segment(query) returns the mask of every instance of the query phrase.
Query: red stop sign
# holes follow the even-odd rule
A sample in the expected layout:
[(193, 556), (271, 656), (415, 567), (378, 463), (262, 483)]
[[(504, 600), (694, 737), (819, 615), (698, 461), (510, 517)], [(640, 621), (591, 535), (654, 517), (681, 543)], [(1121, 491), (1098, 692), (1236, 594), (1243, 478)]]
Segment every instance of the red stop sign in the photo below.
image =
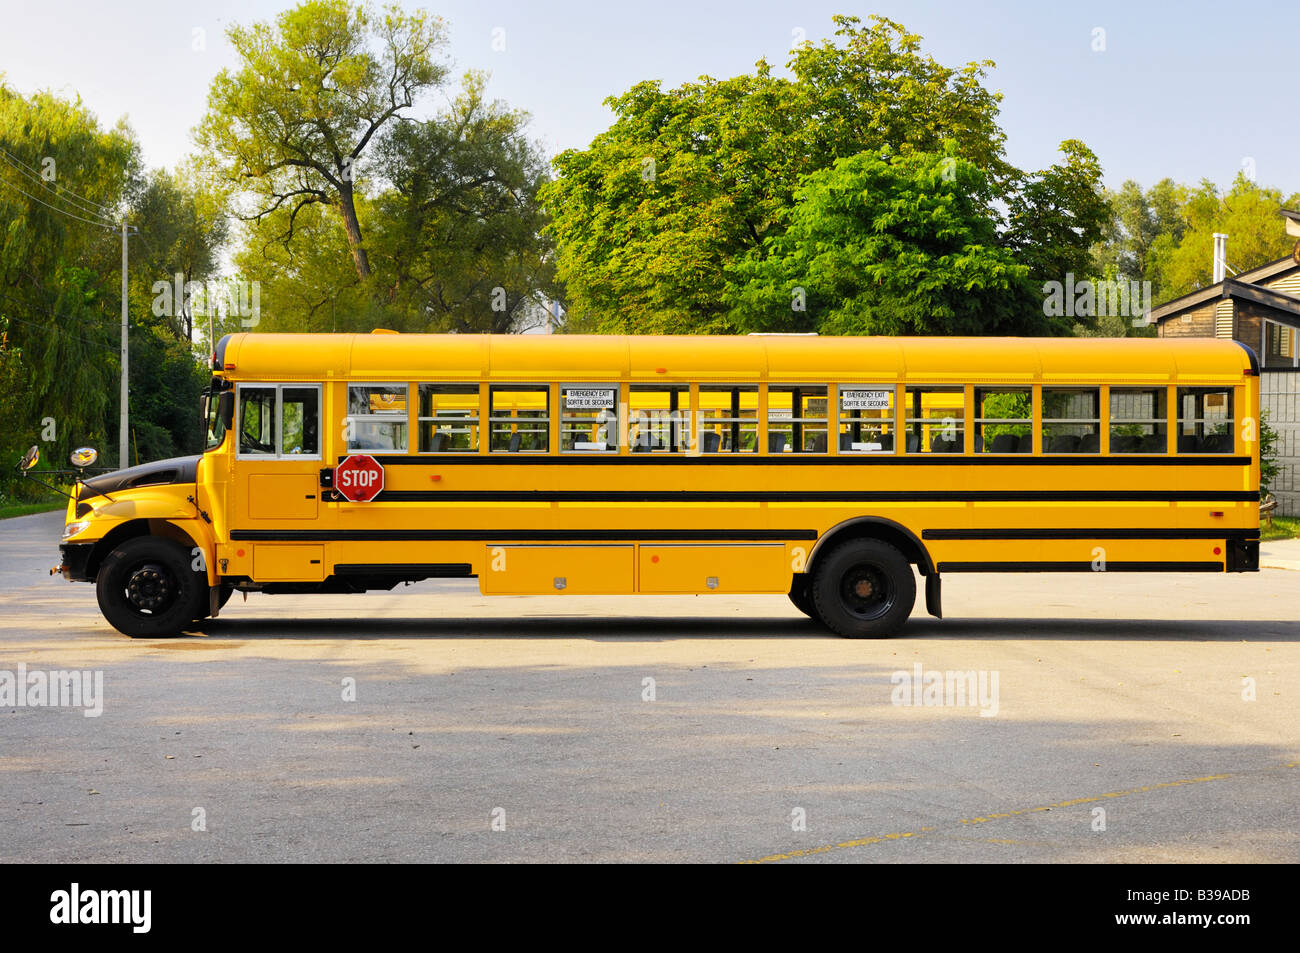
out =
[(371, 502), (384, 488), (384, 470), (381, 464), (372, 456), (365, 454), (354, 454), (348, 456), (336, 466), (334, 473), (334, 488), (346, 499), (353, 502)]

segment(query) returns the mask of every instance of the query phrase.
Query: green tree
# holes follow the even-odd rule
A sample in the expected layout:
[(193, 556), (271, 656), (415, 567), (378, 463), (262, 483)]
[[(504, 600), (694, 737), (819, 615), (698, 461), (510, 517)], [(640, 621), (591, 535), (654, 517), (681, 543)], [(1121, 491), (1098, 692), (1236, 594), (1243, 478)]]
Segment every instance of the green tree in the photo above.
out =
[[(132, 442), (141, 459), (197, 450), (197, 396), (204, 374), (192, 356), (187, 315), (182, 310), (153, 314), (151, 284), (180, 272), (200, 282), (214, 268), (221, 235), (216, 199), (194, 187), (188, 174), (144, 173), (133, 136), (124, 124), (105, 131), (80, 102), (42, 93), (27, 97), (0, 85), (0, 324), (5, 334), (1, 359), (5, 381), (21, 380), (22, 386), (0, 386), (1, 453), (7, 459), (30, 443), (41, 443), (45, 459), (61, 467), (71, 447), (88, 443), (100, 447), (102, 464), (116, 464), (120, 362), (120, 239), (115, 225), (123, 216), (140, 230), (131, 239), (128, 308), (130, 318)], [(8, 480), (9, 467), (0, 459), (1, 480)]]
[[(1077, 141), (1064, 142), (1065, 161), (1039, 173), (1027, 174), (1006, 163), (997, 115), (999, 97), (982, 86), (989, 62), (949, 68), (920, 53), (920, 38), (889, 19), (874, 16), (866, 27), (853, 17), (836, 17), (837, 39), (793, 51), (790, 80), (774, 76), (761, 59), (754, 74), (720, 81), (707, 76), (669, 92), (648, 81), (606, 101), (617, 118), (586, 150), (568, 150), (554, 161), (560, 177), (542, 190), (557, 244), (557, 269), (575, 325), (642, 332), (726, 332), (736, 324), (727, 291), (739, 262), (763, 258), (768, 240), (789, 224), (795, 195), (807, 177), (857, 154), (948, 154), (977, 168), (992, 190), (984, 211), (996, 222), (999, 208), (1009, 209), (1008, 229), (993, 239), (1022, 256), (1031, 277), (1056, 277), (1063, 267), (1073, 267), (1099, 235), (1105, 211), (1098, 198), (1100, 173), (1093, 155)], [(1045, 238), (1055, 242), (1047, 251), (1038, 246)]]
[(293, 237), (299, 213), (316, 204), (337, 213), (357, 277), (364, 282), (371, 276), (371, 266), (356, 199), (368, 149), (385, 128), (411, 108), (418, 96), (442, 83), (447, 71), (437, 58), (445, 41), (442, 22), (422, 11), (407, 14), (395, 5), (380, 11), (339, 0), (311, 0), (279, 15), (275, 22), (231, 27), (226, 33), (241, 63), (236, 71), (222, 70), (210, 86), (208, 114), (198, 130), (199, 145), (216, 160), (224, 179), (251, 196), (255, 209), (246, 217), (259, 222), (286, 208), (280, 240), (287, 244)]
[(292, 240), (282, 240), (290, 210), (282, 208), (247, 230), (235, 260), (242, 276), (259, 282), (266, 330), (364, 331), (379, 325), (402, 331), (502, 332), (517, 329), (541, 294), (553, 294), (553, 265), (537, 191), (547, 174), (545, 160), (527, 134), (528, 115), (484, 98), (485, 76), (470, 72), (448, 110), (426, 121), (406, 120), (382, 138), (374, 154), (372, 188), (354, 195), (358, 213), (368, 225), (371, 278), (362, 282), (349, 262), (344, 234), (320, 205), (305, 207), (297, 216)]
[[(0, 83), (0, 316), (3, 320), (6, 380), (20, 379), (22, 385), (0, 387), (0, 455), (0, 481), (10, 481), (13, 458), (28, 445), (40, 443), (46, 460), (62, 461), (71, 447), (84, 442), (105, 443), (116, 436), (115, 418), (110, 418), (119, 366), (113, 316), (120, 309), (119, 247), (109, 220), (125, 208), (128, 192), (139, 168), (138, 148), (125, 126), (105, 131), (78, 99), (66, 100), (45, 92), (26, 97)], [(45, 441), (52, 421), (54, 440)]]
[(733, 269), (735, 279), (727, 288), (736, 330), (814, 331), (835, 334), (1037, 334), (1056, 330), (1043, 315), (1028, 267), (998, 244), (994, 221), (987, 210), (991, 189), (981, 169), (965, 159), (911, 152), (901, 156), (856, 155), (806, 177), (790, 214), (788, 227), (767, 241), (763, 256), (751, 256)]
[(1228, 234), (1227, 261), (1233, 271), (1242, 272), (1287, 256), (1292, 249), (1293, 239), (1286, 236), (1279, 210), (1300, 204), (1300, 193), (1285, 198), (1279, 189), (1260, 186), (1239, 173), (1230, 188), (1221, 195), (1214, 184), (1206, 180), (1197, 189), (1189, 191), (1180, 209), (1182, 233), (1168, 232), (1160, 235), (1152, 244), (1148, 265), (1152, 280), (1158, 283), (1161, 299), (1173, 298), (1210, 285), (1212, 281), (1213, 251), (1213, 232)]

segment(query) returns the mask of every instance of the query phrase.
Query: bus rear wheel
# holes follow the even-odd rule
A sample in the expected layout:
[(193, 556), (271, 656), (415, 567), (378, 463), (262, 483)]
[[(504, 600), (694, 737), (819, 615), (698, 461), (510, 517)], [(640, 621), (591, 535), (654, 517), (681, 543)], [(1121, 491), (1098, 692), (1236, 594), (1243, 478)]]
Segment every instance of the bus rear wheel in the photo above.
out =
[(859, 539), (842, 543), (820, 559), (813, 576), (811, 591), (817, 615), (832, 631), (849, 638), (880, 638), (895, 634), (908, 618), (915, 603), (916, 587), (911, 565), (896, 548), (879, 540)]
[(180, 544), (168, 539), (145, 536), (127, 540), (103, 560), (96, 579), (97, 599), (102, 612), (111, 625), (121, 633), (136, 638), (167, 637), (178, 635), (203, 612), (209, 594), (205, 574), (192, 571), (189, 554)]

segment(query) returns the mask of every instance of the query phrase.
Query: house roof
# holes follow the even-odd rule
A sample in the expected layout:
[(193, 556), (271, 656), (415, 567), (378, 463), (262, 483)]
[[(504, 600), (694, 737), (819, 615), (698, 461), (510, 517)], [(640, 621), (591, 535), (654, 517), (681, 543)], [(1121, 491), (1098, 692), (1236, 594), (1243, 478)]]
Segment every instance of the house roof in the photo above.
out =
[[(1152, 321), (1157, 323), (1168, 318), (1201, 306), (1217, 299), (1246, 296), (1242, 293), (1243, 287), (1250, 286), (1258, 288), (1260, 282), (1300, 269), (1300, 265), (1289, 256), (1247, 271), (1221, 282), (1171, 300), (1152, 310), (1150, 316)], [(1288, 295), (1283, 295), (1279, 292), (1270, 292), (1270, 294), (1300, 302)]]

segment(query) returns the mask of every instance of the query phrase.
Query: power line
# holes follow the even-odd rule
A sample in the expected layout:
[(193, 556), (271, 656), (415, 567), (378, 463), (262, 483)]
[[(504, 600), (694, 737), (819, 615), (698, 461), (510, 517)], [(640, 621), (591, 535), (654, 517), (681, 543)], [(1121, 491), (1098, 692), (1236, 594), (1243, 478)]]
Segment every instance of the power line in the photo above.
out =
[(23, 176), (31, 180), (42, 190), (53, 193), (53, 197), (70, 205), (77, 211), (108, 222), (112, 221), (112, 214), (101, 214), (101, 210), (108, 211), (105, 207), (88, 200), (84, 200), (76, 193), (72, 193), (68, 190), (77, 200), (67, 198), (59, 194), (57, 189), (51, 189), (48, 183), (39, 175), (24, 171), (19, 160), (19, 166), (3, 157), (7, 156), (14, 157), (0, 148), (0, 160)]
[(102, 347), (116, 353), (120, 350), (117, 346), (89, 340), (66, 330), (55, 325), (40, 324), (8, 315), (0, 315), (0, 321), (13, 321), (43, 330), (74, 338), (88, 345)]
[[(57, 191), (65, 192), (78, 201), (71, 203), (80, 206), (80, 210), (93, 214), (98, 214), (94, 209), (106, 213), (106, 217), (112, 218), (113, 210), (55, 182), (53, 188)], [(20, 173), (27, 169), (25, 174), (44, 187), (49, 188), (49, 184), (43, 175), (6, 150), (0, 147), (0, 154), (7, 156), (11, 167), (17, 168), (21, 165)]]
[(113, 231), (114, 227), (111, 223), (104, 221), (94, 221), (80, 217), (48, 203), (37, 197), (32, 195), (5, 179), (0, 178), (0, 183), (7, 185), (34, 201), (52, 210), (81, 222), (108, 230)]

